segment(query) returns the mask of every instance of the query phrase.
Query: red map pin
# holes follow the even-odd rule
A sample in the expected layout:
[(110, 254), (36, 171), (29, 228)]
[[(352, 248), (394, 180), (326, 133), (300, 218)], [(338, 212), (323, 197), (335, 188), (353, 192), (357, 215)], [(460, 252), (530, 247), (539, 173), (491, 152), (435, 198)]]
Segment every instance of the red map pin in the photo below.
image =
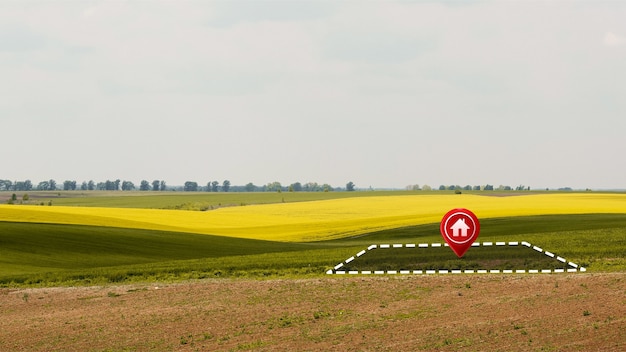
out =
[(444, 239), (457, 256), (461, 258), (477, 238), (480, 230), (480, 225), (478, 219), (474, 213), (467, 209), (457, 208), (458, 209), (453, 209), (444, 215), (440, 225), (440, 231)]

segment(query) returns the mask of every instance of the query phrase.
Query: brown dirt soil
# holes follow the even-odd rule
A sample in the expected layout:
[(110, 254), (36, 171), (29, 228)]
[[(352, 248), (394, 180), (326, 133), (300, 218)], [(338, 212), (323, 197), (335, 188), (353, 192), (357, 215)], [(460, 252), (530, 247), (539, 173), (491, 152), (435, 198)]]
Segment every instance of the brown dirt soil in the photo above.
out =
[(295, 280), (214, 280), (175, 284), (154, 284), (119, 286), (67, 288), (0, 289), (0, 351), (216, 351), (246, 350), (273, 351), (405, 351), (425, 350), (448, 351), (626, 351), (626, 273), (596, 274), (571, 274), (386, 276), (353, 276)]

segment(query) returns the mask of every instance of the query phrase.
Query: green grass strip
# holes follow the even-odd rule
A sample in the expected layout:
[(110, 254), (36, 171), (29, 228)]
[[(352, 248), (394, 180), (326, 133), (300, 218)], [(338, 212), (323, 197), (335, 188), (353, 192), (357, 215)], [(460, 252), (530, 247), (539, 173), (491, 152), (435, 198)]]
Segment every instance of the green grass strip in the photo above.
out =
[[(325, 276), (327, 270), (371, 244), (386, 243), (402, 243), (443, 242), (437, 223), (377, 232), (339, 240), (308, 243), (288, 243), (173, 232), (74, 225), (0, 222), (0, 286), (32, 286), (101, 284), (115, 282), (174, 281), (194, 279), (251, 277), (258, 278)], [(626, 214), (584, 214), (517, 217), (481, 220), (481, 233), (477, 241), (527, 241), (586, 267), (590, 272), (607, 271), (626, 271)], [(532, 263), (536, 254), (532, 251), (509, 252), (506, 248), (479, 250), (468, 250), (467, 258), (459, 263), (452, 251), (429, 252), (432, 258), (413, 257), (412, 252), (402, 249), (401, 255), (386, 255), (393, 252), (378, 252), (383, 258), (368, 257), (367, 268), (378, 268), (380, 263), (392, 269), (408, 266), (428, 268), (440, 265), (476, 268), (486, 263), (502, 262), (505, 267), (515, 265), (519, 262)]]

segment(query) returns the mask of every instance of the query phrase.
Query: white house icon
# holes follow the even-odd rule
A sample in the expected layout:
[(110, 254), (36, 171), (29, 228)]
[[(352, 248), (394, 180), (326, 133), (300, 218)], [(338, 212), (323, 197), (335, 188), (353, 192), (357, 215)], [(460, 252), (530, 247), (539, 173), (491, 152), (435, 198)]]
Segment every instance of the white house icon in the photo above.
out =
[(458, 219), (451, 228), (453, 232), (453, 237), (468, 237), (467, 230), (471, 228), (465, 223), (465, 219)]

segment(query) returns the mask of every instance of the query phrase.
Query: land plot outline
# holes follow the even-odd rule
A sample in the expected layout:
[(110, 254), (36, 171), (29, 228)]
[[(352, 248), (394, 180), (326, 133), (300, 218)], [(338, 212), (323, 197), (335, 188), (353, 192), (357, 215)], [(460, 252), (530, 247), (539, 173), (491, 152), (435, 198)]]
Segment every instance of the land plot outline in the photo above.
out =
[(419, 275), (446, 274), (505, 274), (564, 273), (585, 272), (586, 268), (581, 266), (542, 248), (525, 241), (517, 242), (512, 241), (508, 242), (474, 242), (471, 247), (501, 247), (505, 246), (514, 247), (523, 247), (529, 250), (544, 254), (545, 256), (563, 264), (566, 268), (526, 269), (467, 269), (463, 270), (459, 269), (455, 270), (445, 269), (417, 270), (403, 270), (399, 268), (398, 270), (347, 270), (346, 267), (354, 261), (368, 254), (373, 250), (382, 250), (406, 248), (411, 249), (426, 250), (429, 248), (435, 248), (448, 247), (448, 243), (390, 244), (373, 244), (334, 266), (333, 269), (330, 269), (325, 273), (330, 275), (334, 274), (341, 275), (347, 274), (352, 275), (372, 275), (395, 274), (408, 275), (412, 274)]

